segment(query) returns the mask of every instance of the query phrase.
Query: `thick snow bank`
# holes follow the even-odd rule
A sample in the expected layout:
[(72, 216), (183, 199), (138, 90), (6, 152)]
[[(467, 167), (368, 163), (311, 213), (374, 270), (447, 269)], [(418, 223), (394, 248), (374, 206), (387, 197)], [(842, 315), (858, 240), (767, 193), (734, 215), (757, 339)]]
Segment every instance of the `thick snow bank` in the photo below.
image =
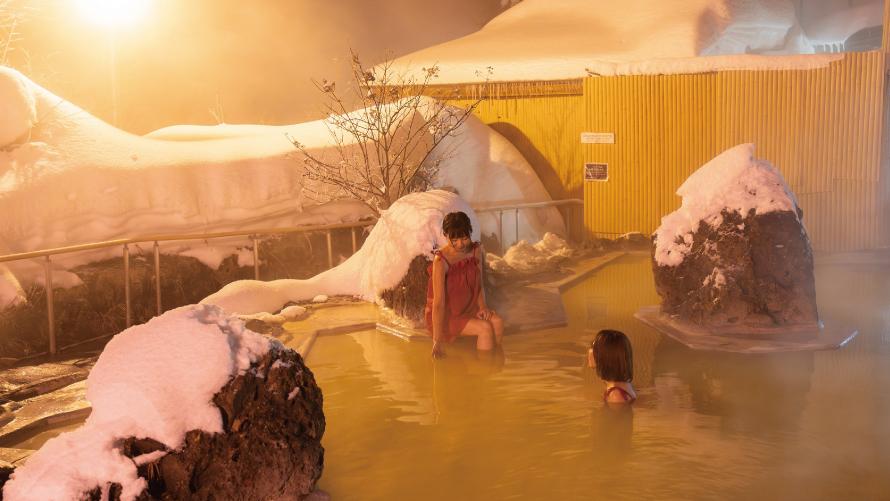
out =
[(223, 431), (220, 412), (211, 402), (213, 395), (234, 376), (243, 372), (277, 342), (245, 329), (243, 322), (212, 306), (198, 305), (172, 310), (142, 325), (132, 327), (114, 337), (105, 348), (87, 380), (87, 399), (92, 403), (92, 412), (83, 427), (50, 440), (23, 465), (17, 469), (3, 491), (4, 500), (57, 500), (78, 499), (83, 492), (109, 482), (119, 482), (123, 488), (121, 499), (133, 500), (146, 486), (143, 479), (138, 478), (134, 461), (120, 454), (117, 440), (129, 437), (145, 437), (154, 439), (173, 449), (180, 446), (187, 431), (197, 429), (213, 433)]
[(7, 75), (0, 75), (0, 110), (2, 110), (2, 119), (0, 119), (0, 149), (4, 149), (17, 140), (26, 139), (32, 127), (36, 121), (36, 113), (34, 96), (29, 88), (27, 79), (18, 73), (11, 73)]
[(757, 215), (775, 211), (793, 211), (796, 215), (797, 202), (780, 172), (768, 162), (754, 157), (755, 148), (754, 144), (742, 144), (727, 150), (715, 157), (690, 176), (676, 192), (682, 197), (681, 207), (663, 218), (660, 226), (655, 232), (656, 241), (655, 260), (660, 265), (675, 266), (681, 263), (691, 247), (693, 236), (702, 221), (715, 227), (722, 224), (722, 210), (739, 212), (744, 218), (752, 209)]
[[(369, 212), (360, 202), (341, 202), (319, 205), (303, 196), (304, 181), (302, 163), (293, 157), (297, 153), (285, 132), (322, 156), (332, 154), (335, 149), (325, 121), (283, 126), (264, 126), (176, 127), (157, 132), (150, 137), (138, 137), (112, 127), (35, 84), (14, 70), (0, 67), (0, 109), (13, 111), (0, 117), (0, 129), (11, 131), (6, 136), (16, 138), (30, 131), (30, 141), (0, 154), (0, 254), (23, 252), (151, 234), (213, 232), (355, 221)], [(510, 144), (472, 116), (455, 139), (441, 146), (455, 154), (446, 155), (441, 165), (444, 180), (466, 194), (471, 203), (489, 204), (550, 199), (531, 167)], [(188, 252), (211, 266), (233, 251), (244, 264), (253, 259), (239, 248), (248, 244), (247, 238), (207, 244), (163, 244), (162, 253)], [(556, 211), (529, 216), (526, 238), (537, 240), (546, 231), (561, 232), (562, 224)], [(58, 269), (68, 269), (83, 263), (119, 255), (120, 248), (57, 256), (52, 263)], [(44, 273), (39, 262), (26, 261), (8, 264), (25, 287)], [(34, 109), (42, 127), (30, 129), (31, 120), (21, 118)], [(484, 191), (475, 189), (475, 182), (487, 182), (494, 188)]]
[(375, 302), (381, 291), (395, 286), (407, 272), (411, 261), (415, 256), (432, 252), (433, 248), (448, 243), (441, 231), (441, 223), (447, 213), (458, 211), (467, 213), (473, 225), (473, 240), (479, 240), (478, 220), (471, 207), (456, 194), (439, 190), (412, 194), (400, 199), (384, 212), (359, 251), (337, 267), (306, 280), (289, 279), (266, 282), (247, 280), (230, 283), (217, 292), (202, 300), (202, 304), (212, 304), (242, 315), (279, 311), (286, 303), (311, 299), (319, 295), (353, 295)]
[[(486, 79), (497, 81), (516, 81), (573, 79), (587, 76), (589, 72), (601, 75), (693, 73), (733, 69), (781, 69), (820, 67), (842, 55), (781, 58), (752, 56), (748, 53), (792, 54), (813, 53), (812, 47), (802, 34), (792, 0), (701, 0), (673, 1), (633, 0), (617, 2), (609, 0), (525, 0), (491, 21), (476, 33), (404, 56), (395, 60), (394, 71), (421, 76), (422, 68), (438, 64), (440, 71), (436, 83), (480, 82)], [(699, 58), (717, 55), (721, 58)]]

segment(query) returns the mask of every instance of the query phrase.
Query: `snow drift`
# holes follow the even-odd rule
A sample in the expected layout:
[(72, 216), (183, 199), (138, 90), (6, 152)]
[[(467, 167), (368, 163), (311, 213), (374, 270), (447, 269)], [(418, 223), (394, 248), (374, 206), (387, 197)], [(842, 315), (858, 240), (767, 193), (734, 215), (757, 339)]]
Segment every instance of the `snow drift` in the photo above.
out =
[[(750, 53), (789, 54), (813, 53), (813, 49), (802, 32), (791, 0), (704, 0), (670, 1), (633, 0), (618, 2), (607, 0), (525, 0), (492, 20), (476, 33), (397, 58), (394, 71), (419, 74), (422, 68), (437, 64), (440, 70), (437, 83), (479, 82), (484, 80), (509, 81), (572, 79), (589, 75), (692, 73), (722, 69), (819, 67), (842, 56), (830, 55), (804, 58), (789, 56), (780, 58), (757, 56)], [(492, 75), (485, 70), (491, 66)]]
[[(9, 68), (0, 68), (0, 141), (0, 249), (0, 254), (23, 252), (149, 234), (192, 233), (355, 221), (369, 212), (356, 201), (317, 205), (305, 199), (302, 163), (293, 159), (296, 151), (284, 132), (321, 154), (330, 154), (331, 139), (324, 121), (276, 127), (262, 126), (239, 126), (170, 128), (146, 137), (135, 136), (108, 125)], [(455, 153), (440, 165), (443, 182), (455, 187), (472, 204), (493, 204), (549, 200), (548, 194), (530, 166), (510, 143), (472, 116), (455, 136), (439, 146)], [(555, 209), (526, 216), (523, 238), (536, 240), (547, 231), (563, 232), (562, 220)], [(54, 266), (63, 269), (118, 254), (116, 249), (65, 255), (54, 259)], [(40, 263), (18, 261), (9, 266), (25, 287), (41, 274)], [(161, 252), (184, 252), (192, 245), (165, 246)], [(483, 222), (483, 232), (496, 233), (493, 219)], [(218, 261), (220, 252), (200, 251), (199, 256), (209, 256)], [(246, 240), (225, 248), (234, 253)], [(490, 183), (485, 191), (477, 188), (476, 183)], [(15, 285), (2, 286), (5, 291), (16, 290)], [(5, 297), (4, 305), (16, 298)]]
[(376, 301), (380, 292), (396, 285), (407, 272), (411, 261), (417, 255), (430, 254), (434, 248), (444, 246), (447, 242), (440, 225), (446, 214), (457, 211), (467, 212), (473, 226), (472, 239), (479, 240), (478, 219), (470, 206), (456, 194), (439, 190), (410, 194), (400, 199), (385, 211), (358, 252), (337, 267), (305, 280), (285, 279), (266, 282), (249, 280), (233, 282), (200, 302), (204, 304), (213, 304), (227, 311), (243, 315), (278, 312), (286, 303), (307, 300), (319, 294), (359, 296), (368, 301)]

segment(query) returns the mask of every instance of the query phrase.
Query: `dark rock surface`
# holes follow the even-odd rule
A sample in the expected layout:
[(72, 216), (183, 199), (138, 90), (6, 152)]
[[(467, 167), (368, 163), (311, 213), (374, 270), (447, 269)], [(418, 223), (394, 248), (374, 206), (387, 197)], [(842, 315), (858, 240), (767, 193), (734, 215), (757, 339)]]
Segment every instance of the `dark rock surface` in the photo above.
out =
[[(273, 349), (244, 374), (233, 379), (213, 398), (222, 413), (224, 433), (212, 434), (195, 430), (188, 432), (183, 445), (159, 459), (137, 467), (139, 476), (147, 480), (149, 488), (140, 495), (140, 500), (291, 500), (302, 499), (311, 493), (322, 473), (324, 453), (321, 442), (325, 427), (321, 391), (316, 384), (313, 375), (294, 350)], [(122, 451), (127, 457), (135, 457), (157, 451), (166, 451), (165, 445), (150, 439), (129, 438), (123, 442)], [(98, 487), (86, 494), (86, 499), (101, 500), (102, 488)], [(103, 486), (110, 491), (112, 499), (119, 499), (119, 485)]]
[(429, 280), (428, 268), (432, 262), (423, 255), (418, 255), (412, 260), (405, 276), (396, 286), (380, 293), (385, 305), (399, 316), (419, 324), (425, 323), (424, 312), (426, 304), (426, 297)]
[(11, 464), (4, 461), (0, 460), (0, 501), (2, 501), (3, 497), (2, 491), (5, 484), (7, 482), (14, 471), (15, 467)]
[(678, 266), (660, 266), (654, 259), (654, 240), (653, 245), (653, 267), (656, 289), (662, 299), (662, 312), (680, 317), (698, 324), (715, 326), (740, 325), (765, 328), (794, 325), (814, 324), (818, 322), (813, 271), (813, 255), (809, 239), (801, 222), (803, 214), (798, 210), (798, 214), (787, 211), (778, 211), (757, 215), (752, 211), (744, 217), (737, 212), (723, 211), (723, 222), (715, 228), (703, 221), (693, 236), (692, 248)]

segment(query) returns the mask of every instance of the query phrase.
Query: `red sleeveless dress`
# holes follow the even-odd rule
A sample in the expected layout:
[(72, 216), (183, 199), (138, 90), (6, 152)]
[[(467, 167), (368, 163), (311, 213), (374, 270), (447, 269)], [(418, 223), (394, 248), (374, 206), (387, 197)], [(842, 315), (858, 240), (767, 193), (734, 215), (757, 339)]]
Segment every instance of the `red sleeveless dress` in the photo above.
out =
[[(474, 244), (472, 256), (453, 263), (449, 262), (438, 250), (433, 252), (448, 264), (445, 279), (445, 308), (446, 312), (445, 327), (441, 340), (450, 342), (457, 338), (470, 319), (475, 318), (478, 311), (478, 302), (481, 291), (481, 279), (478, 260), (475, 255), (478, 244)], [(432, 263), (427, 269), (430, 277), (428, 288), (425, 315), (428, 330), (432, 336), (433, 330), (432, 308), (433, 298)]]

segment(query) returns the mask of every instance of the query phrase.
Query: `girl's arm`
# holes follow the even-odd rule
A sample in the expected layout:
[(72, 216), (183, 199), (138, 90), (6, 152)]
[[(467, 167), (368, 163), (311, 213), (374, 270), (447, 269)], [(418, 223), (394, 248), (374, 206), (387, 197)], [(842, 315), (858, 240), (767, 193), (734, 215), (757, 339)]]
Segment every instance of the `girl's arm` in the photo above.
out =
[(433, 261), (431, 281), (433, 281), (433, 298), (432, 305), (433, 341), (432, 356), (437, 358), (444, 355), (444, 351), (441, 345), (441, 341), (445, 327), (446, 312), (445, 311), (446, 304), (445, 299), (445, 262), (440, 256), (436, 255)]

